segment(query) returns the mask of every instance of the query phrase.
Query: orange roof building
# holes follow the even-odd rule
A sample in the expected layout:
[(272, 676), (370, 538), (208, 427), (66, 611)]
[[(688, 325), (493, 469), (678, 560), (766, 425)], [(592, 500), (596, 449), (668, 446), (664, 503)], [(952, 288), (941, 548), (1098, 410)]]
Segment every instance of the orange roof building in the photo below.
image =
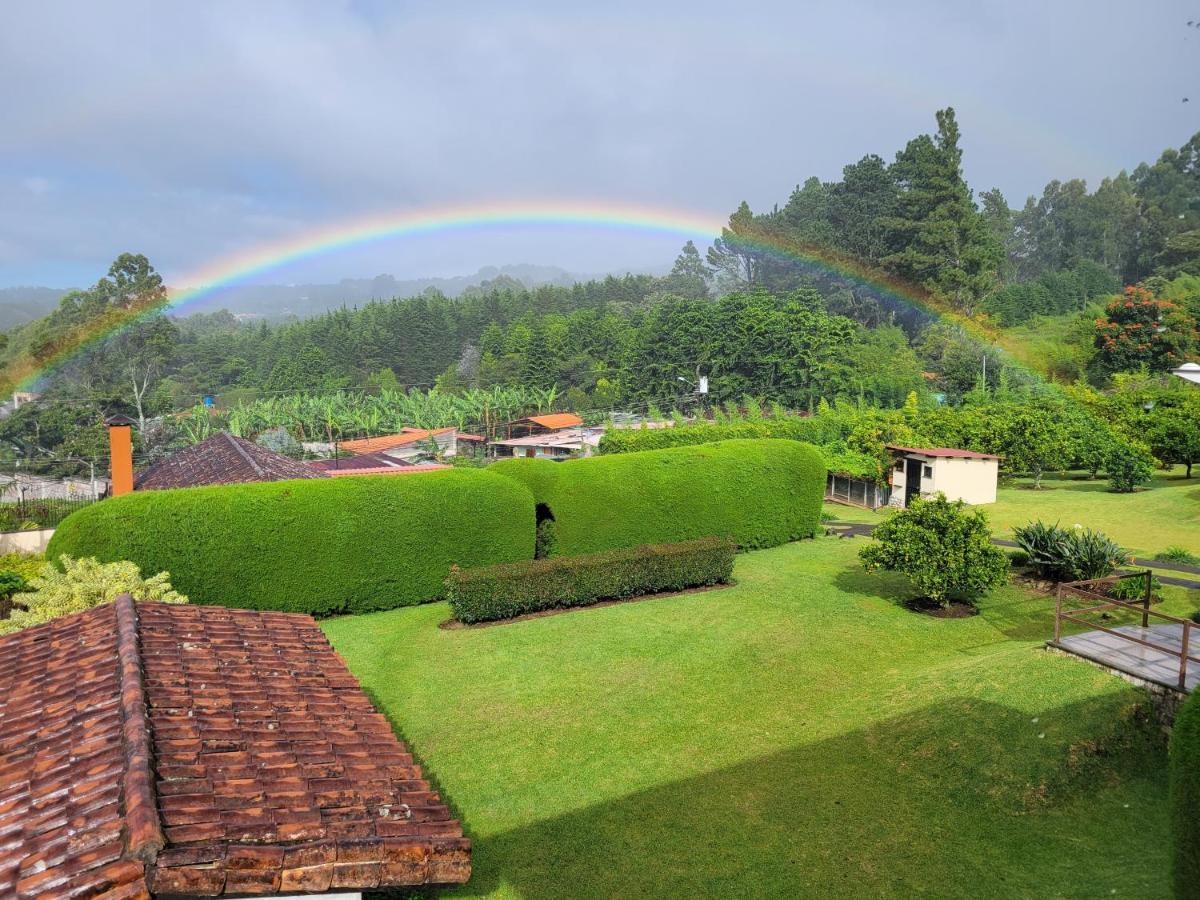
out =
[(404, 428), (398, 433), (384, 436), (347, 441), (338, 443), (339, 450), (354, 454), (377, 453), (408, 446), (457, 431), (452, 427), (431, 430)]

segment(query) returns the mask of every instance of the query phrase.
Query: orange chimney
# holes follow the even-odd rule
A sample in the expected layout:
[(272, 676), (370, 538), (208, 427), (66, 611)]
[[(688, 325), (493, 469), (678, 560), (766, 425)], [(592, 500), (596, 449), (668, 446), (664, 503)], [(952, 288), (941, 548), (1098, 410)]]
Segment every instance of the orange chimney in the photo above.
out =
[(119, 496), (133, 491), (132, 433), (133, 420), (125, 416), (119, 415), (105, 420), (109, 430), (112, 496)]

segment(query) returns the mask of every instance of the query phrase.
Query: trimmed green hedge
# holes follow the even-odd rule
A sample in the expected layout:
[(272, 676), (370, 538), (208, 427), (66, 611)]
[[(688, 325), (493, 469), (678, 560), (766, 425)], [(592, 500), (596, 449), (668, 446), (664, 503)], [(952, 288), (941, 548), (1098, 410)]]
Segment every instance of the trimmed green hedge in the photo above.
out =
[(817, 449), (799, 442), (779, 440), (734, 440), (688, 447), (557, 462), (533, 459), (502, 460), (488, 470), (523, 482), (532, 492), (537, 503), (546, 505), (556, 520), (556, 555), (568, 556), (646, 544), (671, 543), (709, 536), (729, 536), (743, 549), (768, 547), (817, 534), (825, 483), (825, 465)]
[(510, 563), (469, 570), (453, 569), (446, 582), (446, 592), (456, 619), (467, 624), (499, 620), (542, 610), (590, 605), (602, 601), (729, 582), (737, 547), (728, 539), (712, 537), (687, 542), (611, 550), (601, 553)]
[(139, 492), (93, 504), (69, 516), (56, 530), (46, 555), (94, 556), (102, 561), (131, 560), (149, 574), (168, 570), (173, 586), (195, 603), (325, 614), (376, 610), (440, 599), (450, 566), (474, 567), (531, 558), (534, 552), (534, 501), (529, 491), (512, 479), (480, 470), (448, 470), (421, 474), (306, 480)]
[(1169, 760), (1169, 797), (1172, 826), (1173, 861), (1173, 879), (1177, 898), (1196, 897), (1200, 887), (1200, 692), (1192, 692), (1178, 712), (1172, 729)]

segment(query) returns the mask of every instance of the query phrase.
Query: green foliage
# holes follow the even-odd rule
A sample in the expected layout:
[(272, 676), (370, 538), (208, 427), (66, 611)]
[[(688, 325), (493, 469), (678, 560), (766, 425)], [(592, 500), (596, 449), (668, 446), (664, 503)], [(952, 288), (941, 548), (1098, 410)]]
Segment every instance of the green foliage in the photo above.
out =
[(546, 504), (556, 520), (558, 554), (571, 555), (646, 544), (670, 543), (714, 535), (731, 537), (744, 549), (766, 547), (817, 534), (825, 481), (824, 463), (816, 449), (791, 441), (763, 440), (731, 440), (716, 443), (631, 454), (612, 455), (560, 462), (524, 459), (503, 460), (492, 465), (488, 471), (515, 479), (528, 486), (537, 502)]
[(1145, 449), (1136, 445), (1124, 444), (1117, 444), (1110, 449), (1105, 464), (1105, 468), (1112, 490), (1118, 493), (1132, 493), (1139, 486), (1149, 482), (1153, 471), (1153, 459)]
[(446, 594), (457, 621), (472, 623), (503, 619), (548, 609), (584, 606), (602, 601), (729, 582), (737, 549), (732, 541), (715, 536), (684, 542), (617, 549), (577, 556), (533, 560), (467, 570), (453, 569), (446, 583)]
[(12, 608), (8, 619), (0, 620), (0, 634), (40, 624), (115, 600), (117, 596), (129, 592), (135, 600), (168, 603), (187, 603), (189, 598), (172, 589), (169, 572), (163, 571), (149, 578), (143, 578), (138, 565), (127, 561), (101, 563), (91, 558), (74, 559), (65, 554), (58, 558), (58, 566), (46, 562), (39, 574), (31, 580), (32, 592), (19, 593), (12, 597)]
[(51, 540), (47, 556), (88, 555), (104, 560), (131, 559), (147, 571), (170, 570), (178, 587), (198, 603), (327, 614), (365, 611), (419, 603), (439, 598), (451, 564), (470, 567), (530, 558), (534, 551), (534, 504), (529, 492), (512, 480), (479, 470), (448, 470), (409, 475), (304, 480), (133, 493), (92, 505), (65, 519)]
[(1192, 692), (1177, 713), (1171, 734), (1169, 757), (1169, 798), (1172, 827), (1172, 872), (1176, 898), (1194, 897), (1200, 880), (1200, 692)]
[(954, 599), (973, 601), (1007, 581), (1009, 569), (1008, 556), (992, 543), (986, 515), (982, 510), (969, 508), (962, 501), (950, 502), (940, 493), (932, 498), (914, 500), (907, 509), (893, 513), (873, 531), (872, 540), (859, 554), (868, 572), (879, 568), (898, 571), (910, 578), (920, 595), (944, 606)]
[(1126, 287), (1125, 296), (1115, 298), (1106, 308), (1104, 318), (1096, 321), (1096, 362), (1103, 372), (1131, 371), (1145, 365), (1152, 371), (1163, 371), (1183, 363), (1198, 345), (1197, 321), (1172, 301), (1157, 299), (1149, 289), (1138, 286)]
[(1038, 520), (1013, 529), (1014, 539), (1029, 558), (1029, 564), (1039, 577), (1062, 582), (1105, 577), (1130, 560), (1127, 552), (1101, 532), (1079, 526), (1067, 529), (1056, 524), (1048, 525)]
[(1173, 562), (1188, 565), (1194, 565), (1200, 562), (1200, 557), (1183, 547), (1177, 546), (1171, 546), (1155, 554), (1154, 559), (1158, 561)]
[(10, 597), (14, 594), (26, 590), (28, 584), (26, 579), (19, 573), (9, 570), (0, 570), (0, 599), (6, 599)]
[[(1145, 578), (1123, 578), (1115, 581), (1107, 592), (1110, 597), (1120, 600), (1127, 601), (1142, 600), (1145, 594)], [(1151, 596), (1159, 594), (1162, 589), (1162, 583), (1158, 578), (1152, 575), (1150, 579)]]

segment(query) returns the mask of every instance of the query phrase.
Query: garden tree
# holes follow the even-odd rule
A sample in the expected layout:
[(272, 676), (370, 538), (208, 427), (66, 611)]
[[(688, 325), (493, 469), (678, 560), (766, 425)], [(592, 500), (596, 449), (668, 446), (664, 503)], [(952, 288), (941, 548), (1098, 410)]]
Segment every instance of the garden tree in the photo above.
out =
[(1113, 444), (1105, 465), (1111, 488), (1115, 493), (1133, 493), (1138, 486), (1150, 482), (1153, 466), (1153, 458), (1144, 446), (1127, 442)]
[(911, 580), (921, 599), (928, 599), (945, 608), (953, 600), (972, 602), (1008, 580), (1009, 565), (1005, 552), (992, 545), (986, 514), (981, 510), (968, 508), (962, 501), (950, 502), (940, 493), (929, 499), (915, 498), (907, 509), (892, 514), (874, 530), (871, 541), (859, 554), (868, 572), (879, 568), (901, 572)]
[(912, 140), (889, 169), (899, 189), (896, 214), (884, 220), (892, 250), (882, 262), (899, 275), (951, 299), (957, 307), (971, 313), (977, 301), (992, 287), (1003, 255), (987, 223), (975, 207), (970, 190), (962, 176), (958, 127), (952, 107), (937, 112), (938, 132), (934, 138), (924, 134)]
[(708, 294), (708, 280), (712, 273), (704, 261), (692, 240), (688, 240), (676, 260), (663, 285), (665, 291), (680, 296), (690, 298), (705, 298)]
[(829, 221), (834, 236), (831, 244), (835, 249), (858, 258), (872, 265), (878, 265), (889, 251), (889, 234), (885, 223), (888, 217), (895, 213), (898, 194), (897, 184), (885, 161), (877, 155), (869, 155), (844, 168), (842, 181), (829, 187)]
[(966, 333), (962, 327), (950, 322), (938, 322), (924, 329), (917, 343), (917, 350), (929, 368), (939, 376), (939, 385), (951, 401), (958, 401), (978, 383), (986, 369), (987, 386), (993, 387), (997, 384), (1004, 363), (995, 347), (984, 345)]
[(1190, 479), (1193, 464), (1200, 461), (1200, 402), (1194, 401), (1185, 405), (1156, 407), (1150, 414), (1148, 426), (1140, 434), (1153, 455), (1165, 464), (1176, 464), (1185, 466), (1186, 472), (1185, 477)]
[(1096, 320), (1095, 344), (1097, 351), (1094, 361), (1103, 374), (1134, 370), (1146, 365), (1151, 371), (1165, 371), (1183, 363), (1200, 341), (1195, 319), (1171, 300), (1158, 300), (1149, 289), (1141, 286), (1129, 286), (1122, 297), (1115, 298), (1106, 308), (1104, 317)]
[(1028, 474), (1034, 478), (1034, 489), (1040, 489), (1044, 472), (1066, 470), (1072, 463), (1074, 451), (1070, 441), (1070, 435), (1044, 406), (1026, 405), (1017, 407), (1001, 408), (992, 412), (1002, 414), (1001, 437), (995, 452), (1004, 457), (1005, 466), (1012, 472)]

